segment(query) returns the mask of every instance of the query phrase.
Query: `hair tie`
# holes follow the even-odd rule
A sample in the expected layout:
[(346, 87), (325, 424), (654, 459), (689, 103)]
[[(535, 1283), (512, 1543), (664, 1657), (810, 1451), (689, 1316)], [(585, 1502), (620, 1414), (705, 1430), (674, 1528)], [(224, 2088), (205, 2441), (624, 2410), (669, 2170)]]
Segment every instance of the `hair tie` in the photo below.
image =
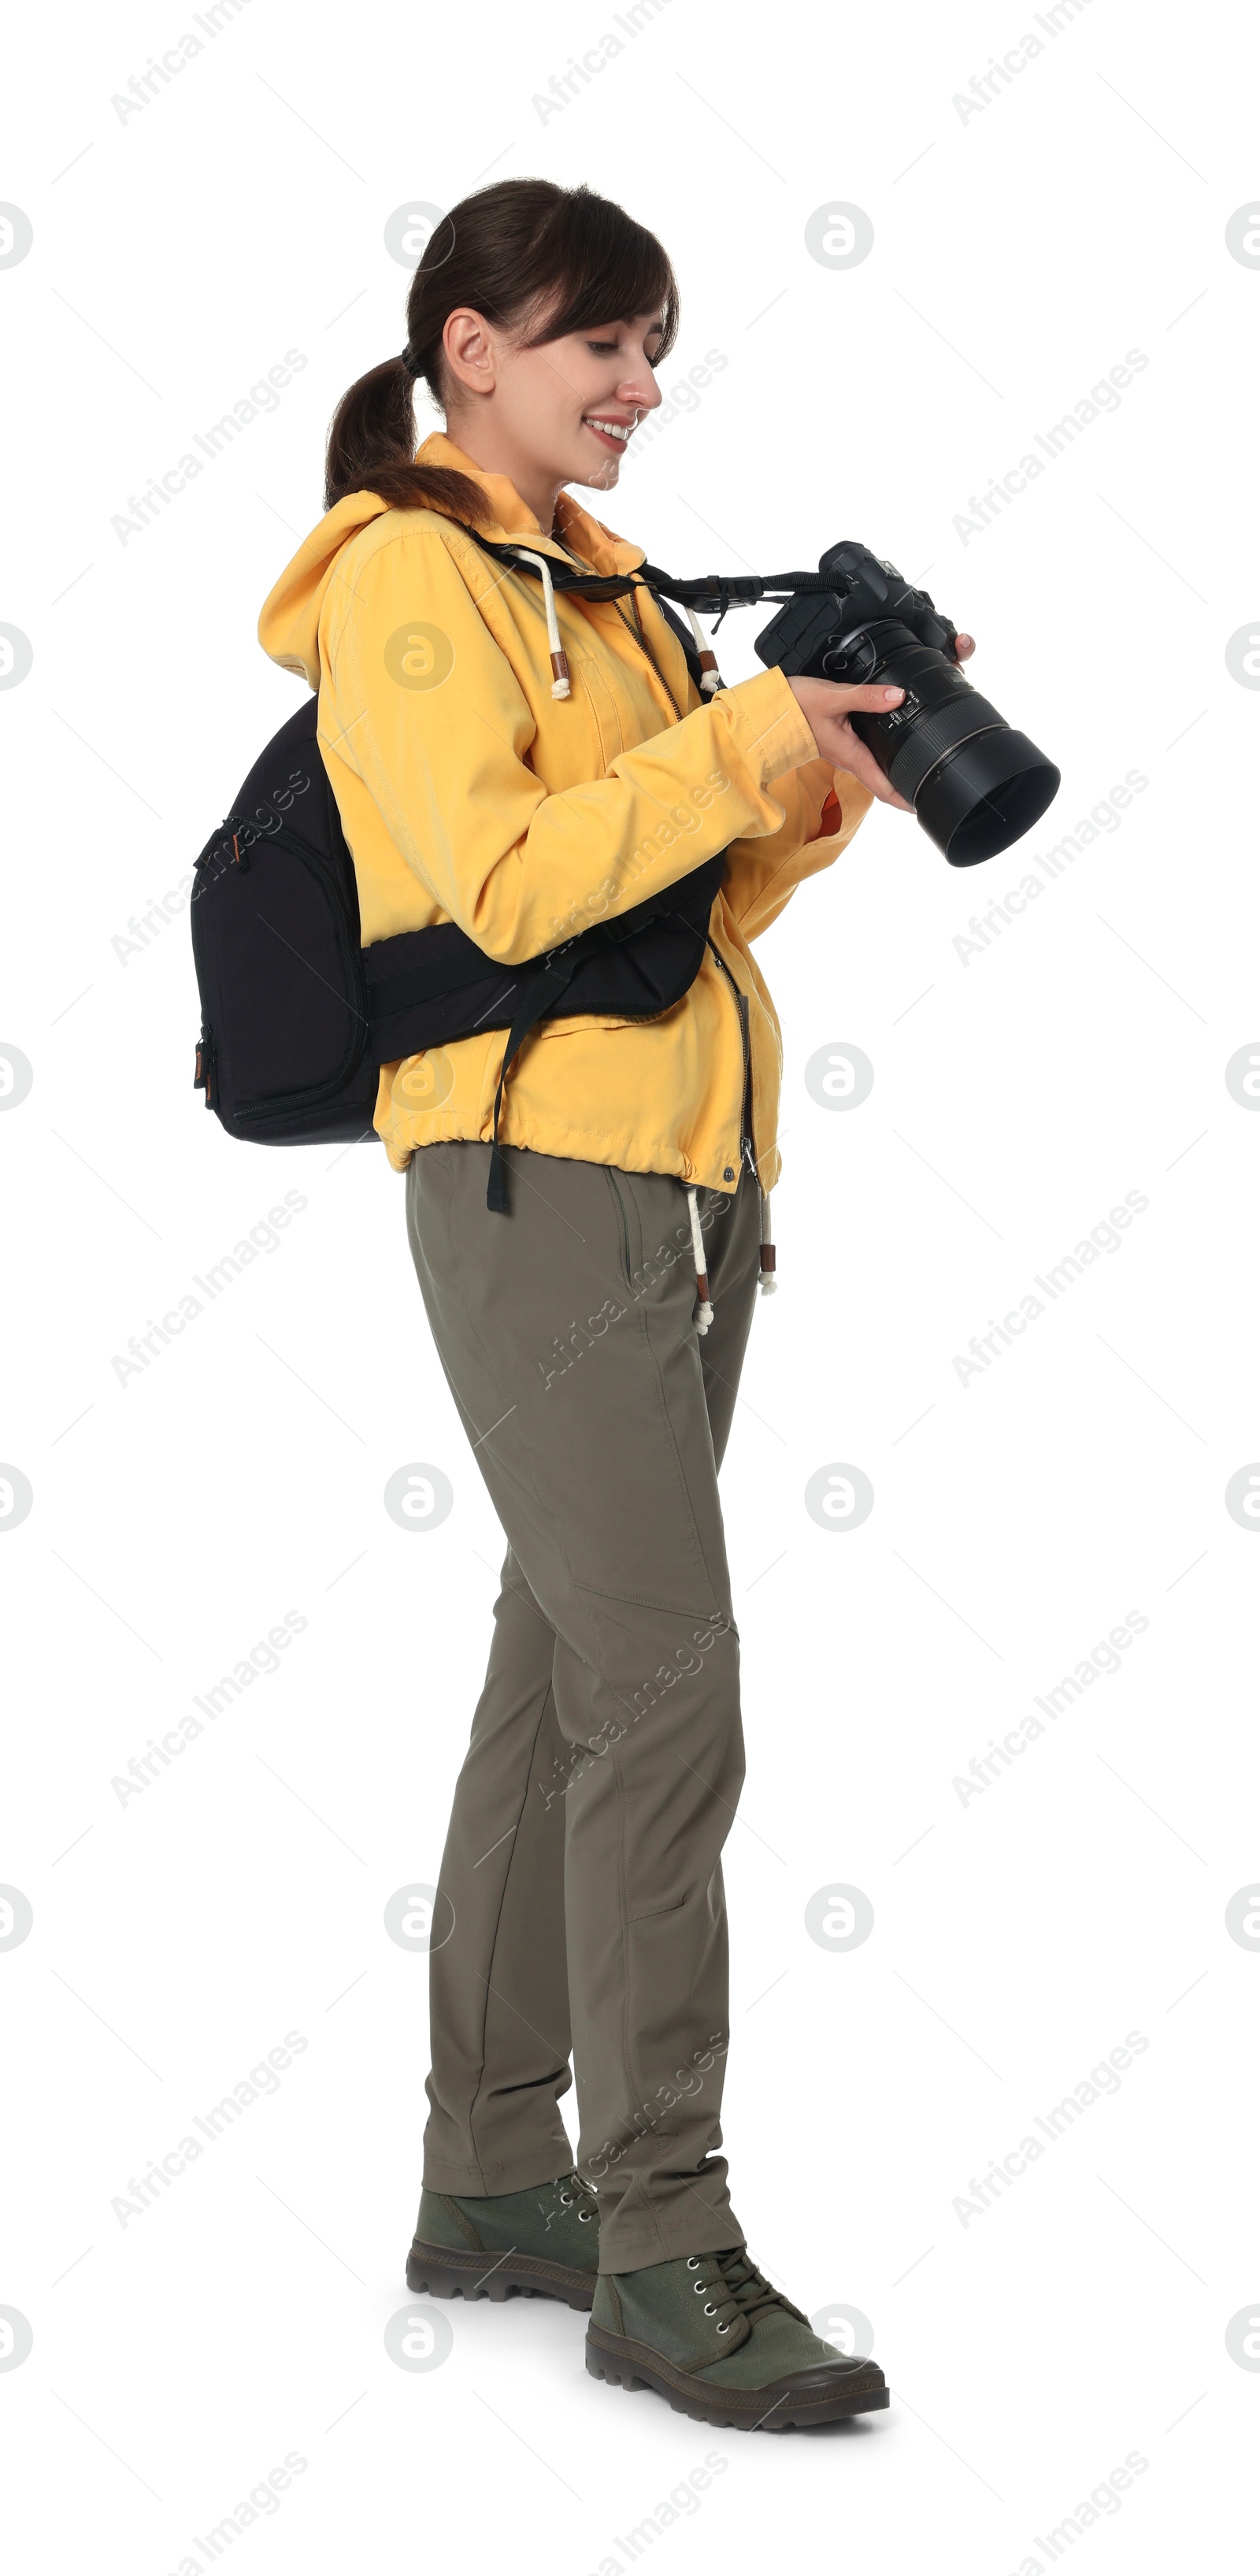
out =
[(419, 371), (414, 361), (412, 353), (409, 347), (401, 353), (400, 362), (408, 376), (414, 378), (418, 375)]

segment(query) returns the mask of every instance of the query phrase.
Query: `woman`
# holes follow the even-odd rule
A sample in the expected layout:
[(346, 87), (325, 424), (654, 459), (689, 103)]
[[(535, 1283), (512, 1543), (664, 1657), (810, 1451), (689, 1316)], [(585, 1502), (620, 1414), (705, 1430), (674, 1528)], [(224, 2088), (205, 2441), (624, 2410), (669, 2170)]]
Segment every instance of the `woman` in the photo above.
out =
[[(441, 1361), (508, 1540), (488, 1667), (442, 1858), (431, 1964), (431, 2051), (423, 2194), (408, 2284), (439, 2295), (543, 2291), (591, 2312), (587, 2359), (596, 2377), (650, 2386), (715, 2424), (810, 2423), (888, 2403), (875, 2363), (839, 2357), (753, 2266), (728, 2195), (719, 2121), (728, 2006), (721, 1854), (743, 1778), (738, 1656), (717, 1486), (759, 1276), (769, 1276), (768, 1193), (777, 1175), (778, 1022), (748, 944), (848, 844), (873, 798), (901, 805), (847, 719), (902, 693), (766, 673), (703, 698), (679, 636), (646, 588), (603, 602), (555, 591), (549, 565), (626, 574), (645, 556), (576, 504), (567, 485), (614, 490), (629, 437), (662, 400), (653, 372), (677, 336), (678, 288), (657, 240), (598, 195), (531, 179), (488, 186), (438, 223), (409, 293), (407, 348), (349, 390), (330, 430), (326, 515), (270, 595), (259, 628), (267, 652), (319, 689), (319, 737), (355, 861), (365, 943), (448, 920), (510, 970), (726, 855), (699, 973), (678, 1002), (648, 1021), (593, 1014), (542, 1021), (504, 1073), (501, 1028), (382, 1068), (375, 1126), (406, 1185), (411, 1250)], [(448, 423), (415, 450), (413, 379), (424, 380)], [(558, 2112), (573, 2052), (582, 2124), (576, 2160)], [(486, 1197), (495, 1135), (508, 1179), (509, 1223)], [(512, 570), (476, 542), (528, 546), (534, 569)]]

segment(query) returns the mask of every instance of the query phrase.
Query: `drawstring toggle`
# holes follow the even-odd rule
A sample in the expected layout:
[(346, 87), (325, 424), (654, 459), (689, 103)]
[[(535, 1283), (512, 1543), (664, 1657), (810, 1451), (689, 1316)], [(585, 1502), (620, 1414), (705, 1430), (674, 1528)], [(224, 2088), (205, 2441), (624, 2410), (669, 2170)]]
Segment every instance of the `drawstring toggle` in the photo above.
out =
[(724, 686), (718, 670), (717, 661), (695, 610), (687, 604), (686, 612), (691, 625), (701, 671), (700, 690), (703, 697), (708, 698)]
[(771, 1237), (771, 1193), (763, 1190), (760, 1197), (761, 1216), (760, 1269), (759, 1287), (762, 1296), (768, 1296), (777, 1290), (775, 1246)]
[(538, 567), (541, 575), (552, 676), (551, 696), (557, 700), (569, 699), (571, 693), (569, 668), (566, 655), (561, 644), (550, 565), (547, 556), (522, 547), (515, 549)]
[(697, 1334), (705, 1334), (714, 1320), (714, 1310), (710, 1300), (709, 1284), (705, 1264), (705, 1254), (699, 1215), (697, 1189), (688, 1185), (686, 1193), (689, 1211), (699, 1310), (696, 1319)]

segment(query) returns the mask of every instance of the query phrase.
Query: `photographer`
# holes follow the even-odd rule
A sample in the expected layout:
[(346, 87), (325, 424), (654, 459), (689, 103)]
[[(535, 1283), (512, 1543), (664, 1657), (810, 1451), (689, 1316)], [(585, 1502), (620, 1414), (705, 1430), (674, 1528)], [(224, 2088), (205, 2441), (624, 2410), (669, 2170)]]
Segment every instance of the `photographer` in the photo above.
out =
[[(507, 1541), (490, 1654), (442, 1859), (431, 1962), (430, 2112), (410, 2287), (442, 2295), (538, 2289), (593, 2310), (586, 2357), (596, 2376), (649, 2384), (714, 2424), (811, 2423), (888, 2403), (875, 2363), (840, 2357), (753, 2265), (729, 2197), (718, 2116), (729, 2025), (721, 1854), (743, 1780), (737, 1644), (717, 1485), (759, 1278), (773, 1282), (768, 1196), (778, 1174), (779, 1023), (748, 944), (847, 846), (874, 797), (910, 812), (848, 721), (903, 694), (768, 671), (702, 695), (677, 626), (645, 587), (603, 601), (553, 588), (549, 565), (625, 575), (646, 557), (572, 500), (568, 485), (613, 492), (628, 438), (662, 400), (653, 372), (677, 338), (679, 294), (655, 237), (589, 190), (513, 179), (465, 199), (436, 227), (409, 293), (407, 349), (353, 385), (332, 422), (325, 515), (269, 596), (259, 626), (265, 650), (319, 691), (319, 739), (355, 863), (364, 944), (451, 922), (510, 972), (725, 855), (699, 970), (680, 1000), (656, 1016), (543, 1019), (508, 1064), (501, 1026), (382, 1067), (375, 1126), (405, 1183), (411, 1251), (442, 1364)], [(470, 528), (541, 558), (542, 584), (483, 553)], [(426, 383), (448, 425), (415, 448), (413, 380)], [(558, 2112), (573, 2052), (581, 2115), (576, 2157)]]

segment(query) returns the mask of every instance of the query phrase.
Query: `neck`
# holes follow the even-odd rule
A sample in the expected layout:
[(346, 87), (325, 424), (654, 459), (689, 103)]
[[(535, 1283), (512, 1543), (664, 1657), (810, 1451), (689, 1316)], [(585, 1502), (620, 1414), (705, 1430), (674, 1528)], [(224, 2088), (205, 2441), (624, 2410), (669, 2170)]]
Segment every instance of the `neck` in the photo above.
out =
[(466, 420), (458, 415), (447, 420), (447, 434), (482, 471), (506, 476), (536, 518), (540, 531), (560, 540), (559, 499), (564, 486), (521, 456), (493, 425), (478, 415)]

